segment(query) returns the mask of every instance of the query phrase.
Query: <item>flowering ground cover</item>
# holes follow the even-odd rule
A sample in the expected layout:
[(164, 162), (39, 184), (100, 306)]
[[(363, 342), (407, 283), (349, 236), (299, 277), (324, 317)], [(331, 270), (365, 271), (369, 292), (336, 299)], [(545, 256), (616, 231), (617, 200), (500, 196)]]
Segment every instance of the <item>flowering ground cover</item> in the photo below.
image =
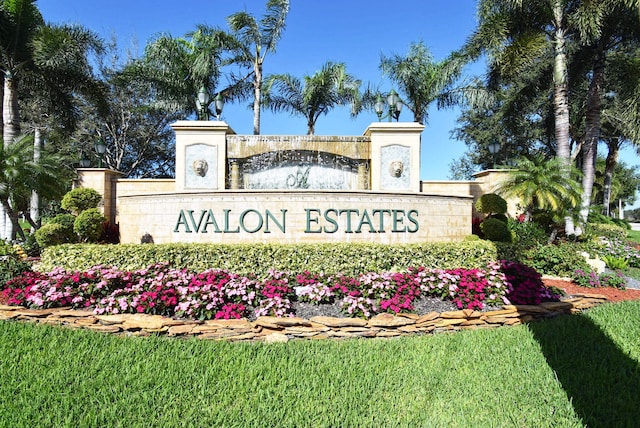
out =
[(364, 273), (356, 277), (306, 272), (296, 274), (271, 270), (265, 278), (239, 275), (225, 270), (215, 269), (199, 272), (174, 268), (165, 263), (159, 263), (137, 271), (121, 271), (114, 267), (97, 266), (82, 272), (68, 272), (60, 268), (46, 273), (29, 271), (8, 281), (0, 294), (0, 301), (6, 304), (38, 308), (69, 306), (76, 308), (92, 308), (96, 314), (141, 313), (199, 319), (225, 319), (271, 315), (281, 317), (294, 315), (293, 302), (300, 302), (317, 305), (338, 305), (345, 316), (368, 318), (380, 312), (400, 313), (413, 311), (416, 300), (422, 297), (432, 297), (451, 301), (460, 309), (481, 310), (487, 306), (499, 306), (505, 304), (537, 304), (543, 301), (558, 300), (559, 295), (544, 285), (539, 274), (532, 269), (519, 263), (503, 261), (489, 264), (485, 269), (428, 269), (423, 267), (411, 268), (403, 272)]

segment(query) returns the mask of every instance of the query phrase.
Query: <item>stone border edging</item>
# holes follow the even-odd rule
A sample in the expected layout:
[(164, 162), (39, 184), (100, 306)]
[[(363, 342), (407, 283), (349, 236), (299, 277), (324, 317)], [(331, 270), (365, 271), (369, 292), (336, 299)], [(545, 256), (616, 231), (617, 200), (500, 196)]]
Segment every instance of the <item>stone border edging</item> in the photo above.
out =
[(262, 341), (266, 343), (287, 342), (291, 339), (309, 339), (395, 337), (481, 328), (492, 328), (526, 323), (538, 319), (548, 318), (567, 313), (577, 313), (607, 301), (606, 296), (595, 294), (580, 294), (558, 302), (546, 302), (539, 305), (505, 305), (502, 309), (483, 312), (468, 309), (438, 313), (434, 312), (423, 315), (381, 313), (368, 320), (357, 318), (342, 318), (317, 316), (307, 320), (299, 317), (260, 317), (254, 322), (243, 319), (198, 321), (170, 318), (158, 315), (134, 314), (96, 315), (91, 311), (66, 308), (30, 309), (18, 306), (0, 305), (0, 320), (16, 320), (63, 326), (69, 328), (80, 328), (109, 333), (143, 336), (157, 334), (172, 337), (197, 337), (203, 339), (235, 341)]

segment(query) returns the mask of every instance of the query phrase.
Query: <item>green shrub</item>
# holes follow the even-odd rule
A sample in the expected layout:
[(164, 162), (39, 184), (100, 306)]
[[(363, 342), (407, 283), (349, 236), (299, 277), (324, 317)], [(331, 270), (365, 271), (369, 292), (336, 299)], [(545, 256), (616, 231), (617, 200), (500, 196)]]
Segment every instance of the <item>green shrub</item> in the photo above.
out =
[(489, 217), (480, 224), (480, 228), (485, 238), (491, 241), (506, 242), (511, 242), (512, 238), (511, 233), (508, 228), (507, 224), (503, 221), (492, 217)]
[(587, 232), (594, 235), (598, 237), (604, 237), (608, 239), (625, 241), (627, 236), (627, 230), (621, 227), (614, 224), (590, 223), (587, 226)]
[(71, 243), (77, 241), (77, 236), (74, 231), (74, 224), (76, 217), (71, 214), (58, 214), (48, 222), (62, 225), (65, 229), (66, 233), (66, 239), (63, 243)]
[(4, 256), (0, 256), (0, 290), (4, 289), (5, 283), (9, 280), (19, 275), (24, 272), (29, 271), (31, 267), (29, 263), (16, 257), (7, 255), (2, 255)]
[(507, 223), (509, 219), (508, 218), (505, 214), (492, 214), (488, 217), (493, 218), (502, 221), (506, 224)]
[(106, 220), (100, 211), (96, 208), (91, 208), (81, 212), (75, 220), (73, 230), (83, 242), (97, 242), (102, 234), (103, 230), (103, 225)]
[(227, 269), (240, 274), (256, 273), (262, 275), (273, 269), (284, 271), (301, 272), (306, 270), (330, 274), (339, 273), (354, 275), (364, 272), (376, 272), (400, 270), (420, 266), (448, 269), (463, 268), (484, 268), (488, 263), (498, 259), (496, 244), (488, 241), (473, 241), (469, 242), (432, 243), (397, 245), (340, 243), (302, 244), (159, 244), (152, 245), (138, 244), (101, 245), (83, 244), (69, 244), (46, 248), (43, 252), (40, 267), (44, 271), (59, 267), (72, 270), (85, 270), (97, 264), (118, 266), (122, 270), (141, 269), (155, 263), (165, 261), (176, 267), (183, 267), (200, 271), (212, 268)]
[(518, 245), (523, 250), (531, 248), (540, 245), (545, 245), (548, 240), (548, 235), (544, 228), (539, 224), (532, 221), (522, 222), (510, 219), (508, 222), (509, 229), (512, 233), (514, 244)]
[(90, 188), (76, 188), (66, 193), (63, 198), (61, 204), (62, 208), (76, 215), (78, 215), (87, 209), (97, 208), (103, 197), (95, 190)]
[(476, 202), (475, 205), (476, 211), (486, 214), (505, 214), (507, 211), (507, 202), (500, 196), (494, 193), (483, 194)]
[(626, 258), (612, 255), (603, 255), (602, 258), (608, 268), (613, 269), (624, 269), (628, 268), (629, 264), (628, 260)]
[(44, 248), (69, 242), (68, 237), (68, 230), (62, 224), (56, 223), (47, 223), (35, 232), (35, 238), (40, 248)]
[(588, 271), (591, 269), (583, 256), (579, 254), (577, 247), (573, 244), (567, 243), (555, 245), (539, 245), (524, 252), (522, 259), (524, 263), (532, 267), (542, 274), (567, 277), (571, 277), (577, 269)]

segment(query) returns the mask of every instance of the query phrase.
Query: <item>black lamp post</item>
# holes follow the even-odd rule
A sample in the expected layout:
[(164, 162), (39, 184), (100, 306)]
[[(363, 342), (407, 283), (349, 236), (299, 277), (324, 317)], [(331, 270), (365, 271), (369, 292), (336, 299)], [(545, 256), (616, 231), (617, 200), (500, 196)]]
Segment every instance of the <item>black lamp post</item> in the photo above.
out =
[[(199, 89), (197, 96), (196, 104), (198, 111), (198, 120), (209, 120), (209, 106), (212, 101), (208, 92), (204, 86)], [(224, 105), (224, 99), (220, 93), (213, 100), (216, 116), (216, 120), (220, 120), (220, 116), (222, 112)]]
[(91, 165), (91, 161), (90, 160), (84, 151), (80, 154), (82, 155), (79, 163), (82, 168), (87, 168)]
[(94, 148), (98, 156), (99, 163), (98, 168), (102, 168), (103, 166), (103, 157), (106, 151), (106, 145), (102, 140), (98, 140), (94, 145)]
[(488, 147), (489, 152), (493, 155), (493, 169), (496, 169), (496, 155), (499, 151), (501, 146), (499, 142), (495, 141), (491, 143), (490, 143)]
[(385, 103), (383, 100), (382, 96), (378, 95), (377, 100), (374, 106), (379, 122), (384, 118), (388, 118), (388, 121), (391, 122), (393, 117), (397, 122), (402, 108), (402, 103), (397, 93), (392, 89), (386, 98), (386, 104), (388, 107), (388, 111), (387, 115), (382, 116), (385, 108)]

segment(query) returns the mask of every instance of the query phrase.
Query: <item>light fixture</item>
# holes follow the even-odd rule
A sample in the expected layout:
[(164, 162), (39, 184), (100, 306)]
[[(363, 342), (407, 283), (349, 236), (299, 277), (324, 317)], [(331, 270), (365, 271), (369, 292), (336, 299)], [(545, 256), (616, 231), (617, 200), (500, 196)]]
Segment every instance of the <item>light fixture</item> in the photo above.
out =
[(99, 163), (98, 168), (102, 168), (103, 166), (103, 157), (106, 151), (106, 145), (102, 140), (98, 140), (94, 145), (94, 149), (98, 155), (98, 157)]
[(219, 92), (218, 94), (215, 98), (214, 102), (216, 115), (216, 120), (220, 120), (220, 116), (222, 112), (224, 105), (225, 102), (223, 96)]
[(90, 159), (88, 157), (84, 151), (83, 151), (81, 155), (82, 155), (80, 160), (79, 163), (82, 168), (86, 168), (90, 167), (91, 163)]
[(488, 145), (488, 149), (489, 151), (493, 156), (493, 169), (496, 169), (496, 156), (499, 151), (501, 146), (499, 142), (495, 141)]
[(206, 88), (202, 86), (197, 93), (196, 104), (198, 111), (198, 120), (209, 120), (209, 113), (208, 109), (210, 101), (210, 97), (208, 92)]
[(385, 108), (385, 103), (381, 95), (378, 95), (374, 108), (378, 117), (379, 122), (384, 118), (388, 118), (389, 122), (394, 118), (397, 122), (402, 108), (402, 103), (397, 93), (392, 89), (386, 98), (386, 104), (388, 107), (388, 111), (387, 115), (382, 116)]

